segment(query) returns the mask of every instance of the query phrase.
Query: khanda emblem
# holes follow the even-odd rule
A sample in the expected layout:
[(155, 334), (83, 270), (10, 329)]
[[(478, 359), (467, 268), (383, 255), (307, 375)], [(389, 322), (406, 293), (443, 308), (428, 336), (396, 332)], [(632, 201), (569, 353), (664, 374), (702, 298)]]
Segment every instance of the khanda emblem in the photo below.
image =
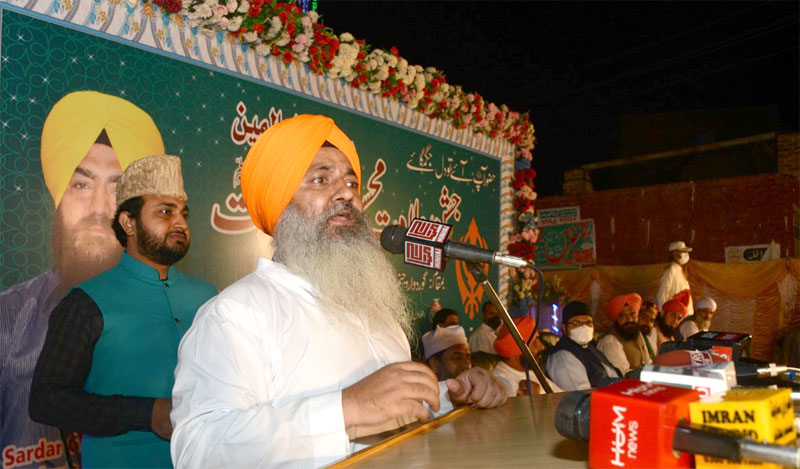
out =
[[(464, 309), (470, 320), (473, 320), (476, 314), (480, 309), (481, 300), (484, 294), (483, 288), (473, 277), (469, 270), (466, 262), (461, 260), (455, 260), (456, 277), (459, 291)], [(474, 217), (470, 223), (466, 234), (458, 239), (461, 242), (470, 244), (487, 250), (487, 244), (484, 238), (480, 235), (478, 227)], [(489, 266), (484, 264), (483, 269), (488, 274)]]

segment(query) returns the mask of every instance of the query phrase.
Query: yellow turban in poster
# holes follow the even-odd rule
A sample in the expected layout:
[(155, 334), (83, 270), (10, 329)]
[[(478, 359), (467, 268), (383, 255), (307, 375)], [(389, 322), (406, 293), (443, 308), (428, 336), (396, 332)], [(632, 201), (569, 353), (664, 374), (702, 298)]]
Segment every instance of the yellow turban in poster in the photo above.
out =
[(253, 223), (262, 231), (271, 236), (279, 218), (293, 197), (316, 154), (326, 141), (333, 145), (347, 157), (356, 175), (360, 188), (361, 178), (360, 161), (354, 145), (348, 136), (336, 126), (333, 120), (325, 116), (304, 114), (292, 117), (272, 126), (260, 136), (248, 153), (242, 167), (241, 178), (242, 195)]
[(145, 156), (165, 153), (164, 146), (160, 133), (151, 117), (144, 111), (125, 99), (93, 91), (77, 91), (65, 95), (52, 108), (45, 121), (41, 138), (41, 163), (45, 183), (57, 208), (74, 172), (104, 129), (123, 171), (133, 161)]

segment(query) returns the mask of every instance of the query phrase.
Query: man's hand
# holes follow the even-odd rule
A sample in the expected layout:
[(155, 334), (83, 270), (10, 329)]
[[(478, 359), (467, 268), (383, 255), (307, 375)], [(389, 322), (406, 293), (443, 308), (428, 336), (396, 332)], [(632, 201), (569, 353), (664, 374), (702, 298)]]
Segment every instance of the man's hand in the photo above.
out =
[(151, 428), (154, 433), (165, 440), (169, 440), (171, 436), (173, 428), (170, 419), (170, 413), (172, 409), (172, 405), (171, 398), (156, 398), (153, 405), (151, 419)]
[(345, 427), (376, 425), (384, 423), (392, 419), (405, 416), (424, 421), (429, 418), (428, 410), (422, 405), (424, 400), (436, 412), (440, 407), (438, 386), (436, 378), (432, 371), (424, 364), (412, 362), (402, 362), (386, 366), (342, 391), (342, 403)]
[(493, 408), (504, 404), (507, 400), (506, 392), (503, 387), (489, 371), (485, 369), (476, 367), (463, 372), (453, 379), (447, 379), (446, 384), (450, 393), (451, 400), (454, 405), (463, 404), (473, 404), (483, 408)]

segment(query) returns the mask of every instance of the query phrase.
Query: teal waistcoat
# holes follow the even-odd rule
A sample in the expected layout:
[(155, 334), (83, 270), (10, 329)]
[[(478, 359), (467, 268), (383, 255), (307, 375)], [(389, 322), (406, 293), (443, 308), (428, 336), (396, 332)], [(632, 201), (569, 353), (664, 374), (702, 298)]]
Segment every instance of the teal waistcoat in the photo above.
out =
[[(92, 366), (84, 386), (86, 392), (102, 395), (116, 395), (171, 398), (179, 341), (191, 325), (197, 309), (218, 291), (208, 282), (183, 274), (173, 266), (169, 268), (166, 280), (160, 280), (158, 271), (123, 252), (119, 265), (77, 286), (88, 294), (98, 306), (103, 316), (103, 331), (94, 348)], [(84, 436), (82, 443), (82, 466), (86, 468), (129, 467), (171, 467), (169, 443), (151, 432), (133, 431), (121, 435), (110, 437)]]

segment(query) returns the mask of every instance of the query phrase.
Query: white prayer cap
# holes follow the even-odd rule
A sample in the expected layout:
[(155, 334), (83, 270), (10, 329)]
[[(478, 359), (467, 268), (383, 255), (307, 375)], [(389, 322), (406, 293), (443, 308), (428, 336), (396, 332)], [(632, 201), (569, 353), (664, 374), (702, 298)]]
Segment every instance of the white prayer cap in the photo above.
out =
[(709, 296), (705, 296), (696, 303), (695, 308), (696, 310), (703, 309), (711, 309), (713, 313), (716, 310), (717, 306), (716, 302)]
[(676, 241), (671, 243), (670, 244), (668, 250), (670, 252), (674, 251), (691, 252), (692, 248), (687, 246), (684, 241)]
[(430, 331), (424, 334), (422, 338), (423, 346), (426, 360), (433, 355), (454, 345), (460, 344), (469, 345), (463, 328), (459, 325), (452, 325), (445, 327), (439, 326), (434, 331)]

